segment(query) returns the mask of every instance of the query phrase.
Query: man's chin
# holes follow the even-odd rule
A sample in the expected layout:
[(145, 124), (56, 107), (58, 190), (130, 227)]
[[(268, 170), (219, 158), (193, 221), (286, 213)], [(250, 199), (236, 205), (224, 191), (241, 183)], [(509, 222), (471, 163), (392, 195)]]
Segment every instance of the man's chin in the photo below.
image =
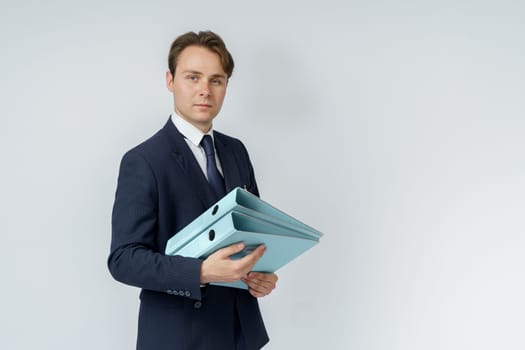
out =
[(201, 113), (195, 116), (195, 120), (201, 123), (211, 123), (215, 117), (216, 115), (217, 114), (205, 113)]

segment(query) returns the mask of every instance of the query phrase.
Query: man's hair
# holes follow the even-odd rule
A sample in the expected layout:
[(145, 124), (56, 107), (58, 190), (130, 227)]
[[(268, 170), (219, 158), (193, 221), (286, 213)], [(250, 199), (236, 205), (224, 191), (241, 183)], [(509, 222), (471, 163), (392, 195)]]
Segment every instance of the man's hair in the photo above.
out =
[(174, 76), (177, 62), (179, 56), (184, 49), (190, 46), (198, 46), (203, 47), (217, 54), (220, 59), (222, 67), (227, 75), (229, 79), (233, 73), (234, 63), (233, 58), (227, 49), (224, 42), (220, 36), (211, 31), (199, 31), (198, 33), (192, 32), (188, 32), (177, 37), (171, 46), (168, 58), (168, 64), (170, 73)]

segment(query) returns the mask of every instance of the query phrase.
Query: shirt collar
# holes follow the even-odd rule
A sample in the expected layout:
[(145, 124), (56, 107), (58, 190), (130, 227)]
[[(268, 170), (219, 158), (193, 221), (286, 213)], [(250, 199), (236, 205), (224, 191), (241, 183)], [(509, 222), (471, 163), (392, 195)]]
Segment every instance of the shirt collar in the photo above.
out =
[(210, 135), (213, 139), (213, 125), (207, 133), (204, 133), (199, 129), (175, 113), (171, 113), (171, 119), (175, 126), (182, 135), (193, 144), (198, 147), (204, 135)]

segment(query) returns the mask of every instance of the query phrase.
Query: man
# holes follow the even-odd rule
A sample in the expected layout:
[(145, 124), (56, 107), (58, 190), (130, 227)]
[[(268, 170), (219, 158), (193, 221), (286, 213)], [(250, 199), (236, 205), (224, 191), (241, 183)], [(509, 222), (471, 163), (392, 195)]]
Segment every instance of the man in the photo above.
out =
[[(268, 342), (268, 338), (256, 299), (267, 295), (275, 288), (277, 276), (272, 274), (249, 272), (264, 252), (265, 246), (260, 246), (242, 259), (232, 260), (230, 256), (243, 250), (244, 246), (240, 243), (221, 249), (204, 260), (163, 254), (168, 239), (202, 213), (233, 188), (240, 186), (257, 195), (258, 190), (249, 156), (243, 144), (238, 140), (213, 130), (213, 120), (220, 111), (234, 65), (233, 59), (219, 36), (211, 31), (180, 35), (172, 44), (169, 55), (169, 70), (166, 74), (166, 84), (174, 99), (174, 111), (163, 128), (149, 139), (126, 153), (122, 159), (113, 211), (111, 252), (108, 261), (109, 270), (116, 280), (141, 288), (137, 349), (155, 350), (172, 349), (259, 349)], [(210, 282), (232, 282), (240, 279), (249, 286), (248, 290), (215, 286)]]

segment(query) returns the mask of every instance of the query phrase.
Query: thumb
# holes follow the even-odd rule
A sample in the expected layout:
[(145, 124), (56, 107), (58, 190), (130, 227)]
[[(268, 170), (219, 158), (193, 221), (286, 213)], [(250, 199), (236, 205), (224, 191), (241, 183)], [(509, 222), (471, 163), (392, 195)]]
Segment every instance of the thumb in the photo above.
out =
[(217, 253), (220, 257), (228, 257), (234, 254), (241, 252), (244, 248), (245, 246), (243, 242), (238, 242), (240, 243), (233, 244), (231, 245), (218, 250)]

